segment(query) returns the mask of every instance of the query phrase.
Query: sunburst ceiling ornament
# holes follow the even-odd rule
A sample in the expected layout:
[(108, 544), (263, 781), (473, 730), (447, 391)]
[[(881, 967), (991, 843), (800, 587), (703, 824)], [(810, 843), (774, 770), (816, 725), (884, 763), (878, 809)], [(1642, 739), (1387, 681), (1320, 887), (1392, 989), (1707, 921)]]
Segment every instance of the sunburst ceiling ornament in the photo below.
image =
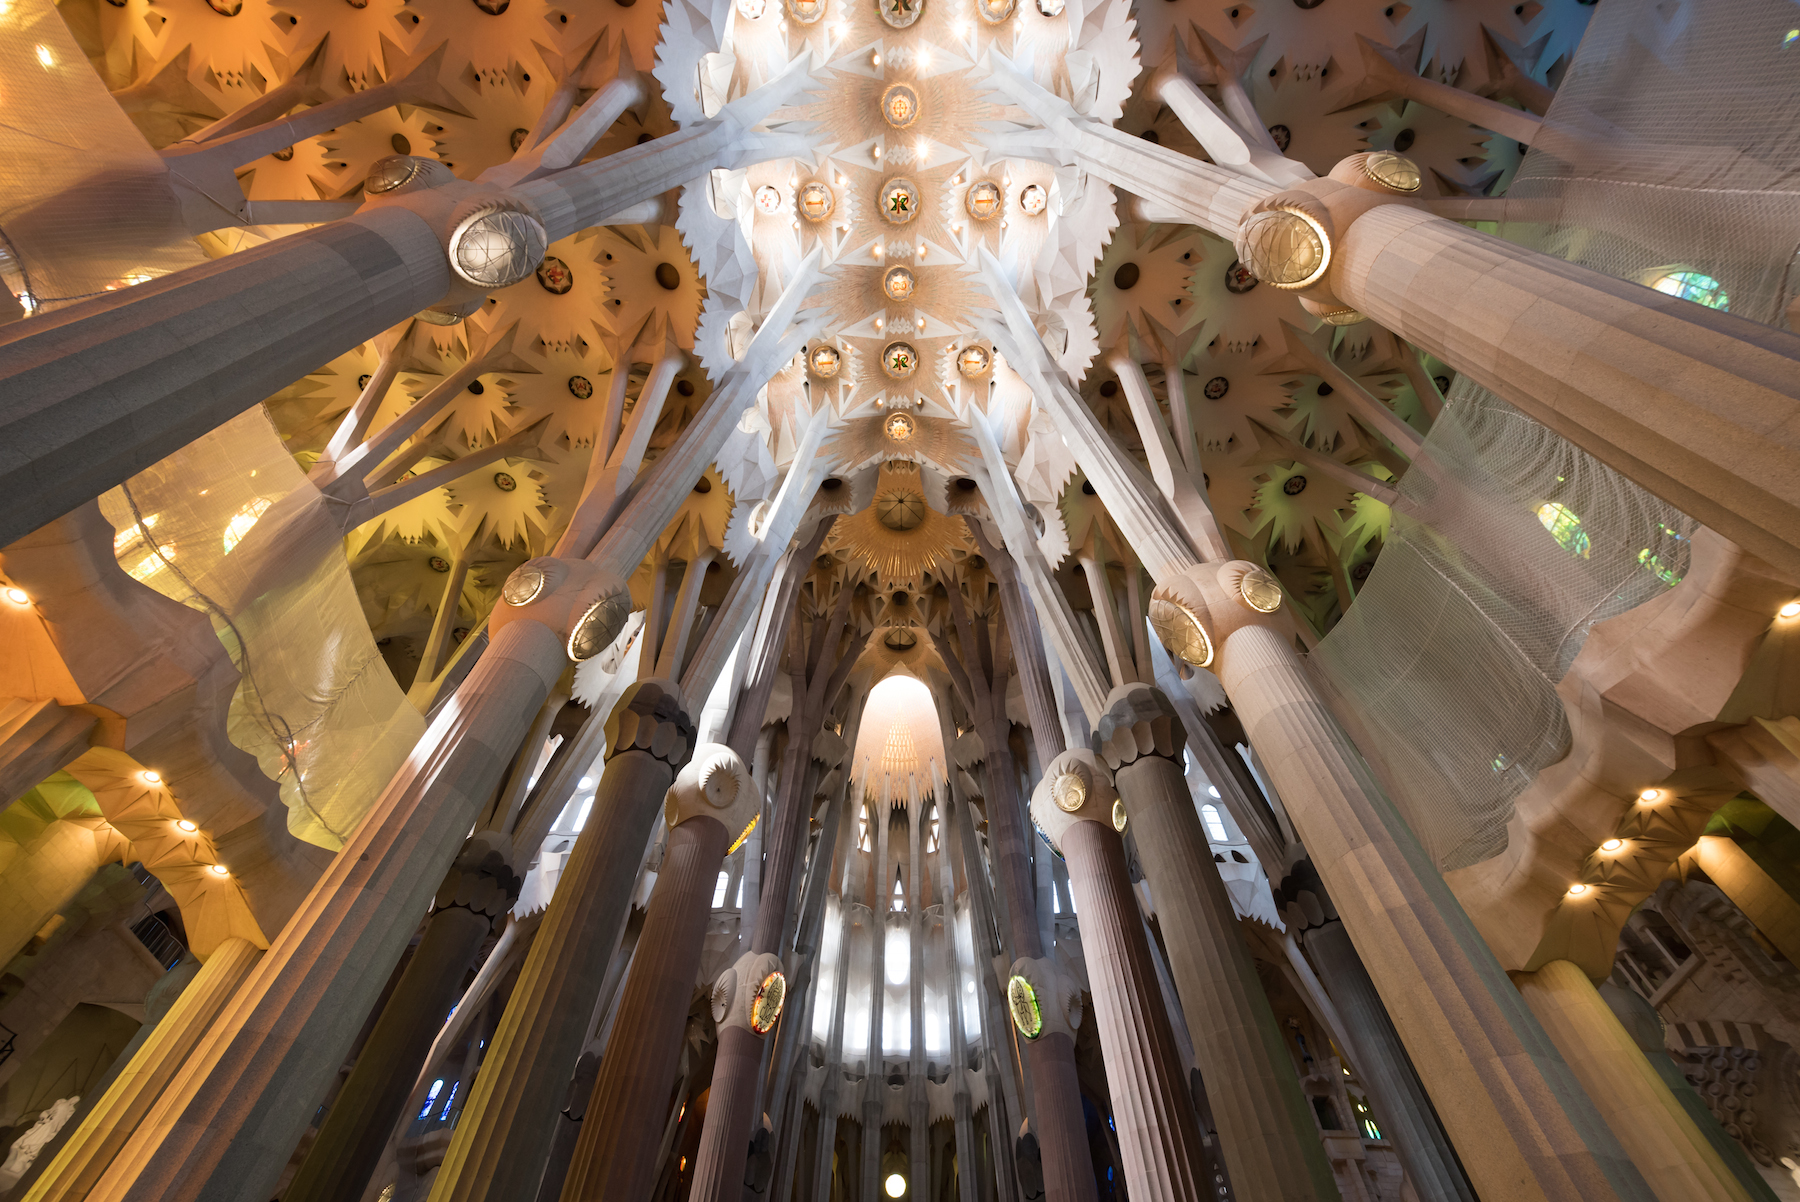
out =
[(812, 222), (820, 222), (827, 218), (833, 210), (835, 203), (835, 197), (829, 186), (819, 181), (809, 181), (800, 189), (797, 199), (798, 210), (803, 217)]
[[(875, 512), (882, 525), (893, 531), (907, 531), (917, 528), (925, 519), (927, 507), (922, 496), (909, 489), (896, 489), (878, 495), (874, 503)], [(897, 415), (896, 419), (890, 419), (890, 426), (896, 421), (908, 421), (903, 415)]]
[(896, 128), (906, 128), (916, 121), (920, 113), (920, 102), (917, 92), (908, 84), (898, 83), (888, 87), (881, 100), (882, 115), (888, 124)]
[(969, 378), (977, 378), (987, 374), (992, 365), (992, 357), (986, 348), (976, 345), (963, 348), (958, 357), (958, 368), (962, 375)]
[(887, 375), (895, 379), (905, 379), (911, 377), (918, 368), (918, 355), (916, 350), (911, 344), (904, 342), (889, 343), (882, 353), (882, 366)]
[(913, 419), (908, 415), (901, 413), (896, 413), (887, 418), (884, 424), (884, 431), (889, 439), (898, 442), (905, 442), (911, 439), (916, 429)]
[(803, 25), (815, 24), (826, 12), (826, 0), (787, 0), (787, 11), (795, 21)]
[(809, 357), (808, 364), (813, 374), (822, 378), (831, 378), (837, 374), (841, 366), (841, 355), (833, 346), (821, 345), (814, 348)]
[(982, 180), (971, 185), (965, 200), (965, 205), (970, 215), (978, 221), (986, 221), (998, 214), (1002, 205), (1002, 193), (999, 185), (990, 180)]
[(883, 184), (880, 197), (880, 207), (884, 219), (893, 225), (905, 224), (913, 220), (919, 210), (920, 196), (918, 188), (912, 181), (903, 177), (892, 177)]
[(877, 0), (877, 7), (883, 21), (891, 27), (899, 29), (907, 28), (916, 23), (923, 14), (924, 0)]
[(911, 298), (915, 290), (916, 280), (912, 271), (902, 266), (897, 266), (890, 269), (883, 278), (883, 289), (889, 299), (899, 302), (905, 302)]
[(997, 25), (1003, 23), (1011, 17), (1016, 7), (1016, 0), (976, 0), (976, 10), (981, 19), (988, 24)]
[(884, 581), (912, 581), (935, 563), (951, 561), (957, 552), (969, 553), (974, 549), (961, 519), (941, 514), (924, 501), (915, 472), (883, 470), (876, 502), (862, 511), (838, 519), (825, 548), (845, 555), (851, 562), (861, 560)]

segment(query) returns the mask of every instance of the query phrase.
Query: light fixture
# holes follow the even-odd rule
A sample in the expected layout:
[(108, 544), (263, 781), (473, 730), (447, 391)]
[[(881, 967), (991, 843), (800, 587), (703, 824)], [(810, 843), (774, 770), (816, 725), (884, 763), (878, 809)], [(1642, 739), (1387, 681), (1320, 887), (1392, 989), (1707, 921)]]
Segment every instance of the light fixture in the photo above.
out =
[(5, 590), (5, 596), (8, 601), (16, 605), (25, 606), (30, 604), (30, 597), (24, 590), (14, 586), (8, 586)]
[(902, 266), (897, 266), (890, 269), (883, 278), (883, 290), (890, 300), (901, 302), (907, 301), (912, 295), (916, 286), (916, 281), (912, 271)]
[(184, 834), (195, 834), (199, 829), (196, 823), (186, 819), (179, 819), (174, 822), (175, 827)]
[(227, 877), (230, 875), (227, 867), (222, 864), (214, 864), (209, 866), (209, 872), (218, 877)]
[(882, 98), (881, 105), (882, 115), (888, 124), (896, 128), (904, 128), (913, 124), (920, 114), (920, 103), (916, 90), (904, 83), (896, 83), (888, 88)]
[(883, 184), (879, 197), (879, 206), (883, 219), (892, 224), (899, 225), (909, 223), (919, 212), (921, 195), (917, 186), (909, 179), (902, 177), (892, 177)]
[(890, 378), (901, 379), (910, 377), (915, 371), (918, 365), (918, 354), (914, 347), (904, 342), (894, 342), (885, 347), (882, 354), (882, 368)]
[(872, 66), (879, 67), (881, 64), (881, 58), (879, 52), (872, 52), (871, 59)]
[(1579, 896), (1585, 894), (1589, 888), (1586, 884), (1578, 882), (1570, 886), (1567, 891), (1568, 896)]
[(1028, 1040), (1037, 1039), (1043, 1032), (1042, 1015), (1035, 989), (1022, 975), (1013, 975), (1008, 982), (1007, 991), (1008, 1007), (1015, 1026), (1019, 1034)]
[(1778, 612), (1780, 617), (1788, 619), (1800, 617), (1800, 600), (1796, 600), (1787, 602), (1781, 606)]
[(1654, 803), (1662, 799), (1663, 795), (1662, 790), (1653, 787), (1642, 790), (1638, 795), (1638, 799), (1641, 803), (1650, 804)]
[(1604, 840), (1600, 845), (1600, 850), (1608, 852), (1615, 852), (1621, 849), (1624, 845), (1624, 841), (1619, 838), (1615, 837)]
[(757, 988), (753, 996), (750, 1009), (750, 1025), (756, 1034), (765, 1035), (775, 1026), (784, 1006), (786, 986), (784, 975), (778, 970), (769, 973)]
[(537, 599), (543, 592), (549, 579), (542, 568), (528, 563), (520, 567), (510, 574), (503, 586), (502, 597), (507, 604), (517, 607), (526, 605)]
[(147, 783), (153, 785), (158, 785), (162, 783), (162, 777), (157, 771), (145, 769), (142, 773), (142, 779)]
[(1324, 276), (1331, 262), (1331, 240), (1323, 226), (1310, 214), (1292, 207), (1269, 209), (1253, 213), (1244, 221), (1236, 241), (1237, 256), (1259, 280), (1279, 289), (1298, 290), (1311, 286)]
[(895, 1199), (902, 1198), (906, 1194), (907, 1183), (905, 1178), (898, 1172), (890, 1175), (885, 1179), (884, 1190), (888, 1197)]
[(48, 47), (44, 45), (38, 45), (36, 48), (36, 56), (43, 67), (48, 68), (54, 65), (54, 59), (52, 53)]

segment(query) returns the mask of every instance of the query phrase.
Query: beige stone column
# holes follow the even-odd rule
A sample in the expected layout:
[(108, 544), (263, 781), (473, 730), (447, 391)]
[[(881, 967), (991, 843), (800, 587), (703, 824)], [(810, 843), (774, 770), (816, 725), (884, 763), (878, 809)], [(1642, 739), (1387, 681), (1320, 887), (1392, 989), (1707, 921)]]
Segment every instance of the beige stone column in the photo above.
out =
[(1326, 709), (1276, 614), (1281, 591), (1267, 573), (1245, 562), (1199, 565), (1157, 587), (1149, 615), (1170, 652), (1197, 666), (1213, 666), (1260, 754), (1402, 1038), (1479, 1196), (1597, 1202), (1602, 1199), (1648, 1199), (1654, 1196), (1611, 1132), (1349, 740)]
[(590, 1032), (586, 1029), (607, 968), (607, 955), (625, 918), (640, 859), (668, 787), (693, 750), (693, 728), (672, 685), (662, 680), (637, 683), (623, 696), (607, 722), (607, 757), (589, 816), (573, 850), (462, 1114), (430, 1195), (432, 1202), (481, 1199), (505, 1202), (534, 1197), (555, 1133), (555, 1121), (570, 1075)]
[[(1204, 1155), (1183, 1065), (1162, 1000), (1118, 831), (1119, 802), (1104, 767), (1087, 751), (1069, 751), (1052, 760), (1032, 798), (1032, 817), (1067, 860), (1113, 1107), (1113, 1117), (1131, 1197), (1143, 1202), (1185, 1199), (1196, 1202), (1207, 1193), (1202, 1171)], [(1039, 1013), (1059, 1000), (1039, 996), (1028, 1009)], [(1011, 1000), (1016, 1024), (1021, 1020), (1021, 1006), (1015, 986)], [(1329, 1196), (1310, 1192), (1296, 1197)]]
[(87, 1194), (161, 1094), (263, 952), (247, 940), (233, 936), (217, 947), (171, 1008), (26, 1194), (24, 1202), (80, 1202)]
[(1791, 960), (1800, 954), (1800, 903), (1776, 881), (1732, 838), (1721, 836), (1704, 836), (1696, 842), (1693, 855), (1706, 874), (1751, 921), (1763, 935)]
[(1612, 1130), (1662, 1202), (1747, 1202), (1751, 1198), (1641, 1051), (1581, 968), (1565, 960), (1548, 963), (1535, 972), (1512, 974), (1520, 992), (1559, 1049)]
[(1112, 772), (1157, 909), (1170, 964), (1235, 1190), (1244, 1199), (1331, 1199), (1338, 1193), (1281, 1033), (1244, 942), (1236, 913), (1214, 860), (1180, 764), (1186, 733), (1170, 702), (1151, 686), (1140, 684), (1115, 688), (1097, 728), (1098, 753)]

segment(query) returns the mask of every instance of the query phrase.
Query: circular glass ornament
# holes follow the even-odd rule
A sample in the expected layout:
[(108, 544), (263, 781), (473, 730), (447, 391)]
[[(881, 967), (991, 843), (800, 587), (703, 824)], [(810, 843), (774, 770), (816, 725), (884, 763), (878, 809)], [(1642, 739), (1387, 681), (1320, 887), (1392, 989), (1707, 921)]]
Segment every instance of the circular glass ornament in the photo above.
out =
[(415, 179), (422, 169), (420, 159), (405, 155), (396, 155), (377, 159), (365, 181), (364, 190), (366, 194), (380, 194), (396, 190)]
[(915, 292), (916, 280), (910, 269), (902, 266), (896, 266), (888, 270), (883, 278), (883, 291), (890, 300), (901, 302), (909, 300)]
[(434, 572), (443, 573), (449, 572), (451, 566), (448, 560), (440, 556), (431, 556), (428, 561), (428, 565)]
[(1237, 250), (1256, 277), (1282, 290), (1299, 290), (1310, 286), (1323, 277), (1330, 263), (1331, 245), (1323, 227), (1309, 215), (1289, 209), (1272, 209), (1253, 213), (1244, 221), (1237, 239)]
[(577, 375), (569, 378), (567, 384), (570, 394), (576, 398), (584, 400), (592, 397), (594, 391), (592, 381), (585, 377)]
[(821, 345), (814, 348), (808, 357), (808, 366), (813, 374), (822, 378), (830, 378), (836, 375), (840, 369), (842, 362), (840, 353), (836, 348), (829, 345)]
[(826, 0), (786, 0), (786, 9), (790, 18), (803, 25), (813, 25), (824, 16), (826, 9)]
[(1268, 127), (1268, 133), (1279, 151), (1285, 155), (1291, 143), (1291, 128), (1284, 124), (1276, 124)]
[(1282, 490), (1285, 495), (1296, 496), (1304, 492), (1308, 484), (1308, 478), (1303, 474), (1296, 474), (1290, 476), (1283, 481)]
[(779, 971), (772, 971), (761, 981), (753, 995), (750, 1007), (750, 1026), (757, 1035), (766, 1035), (773, 1029), (780, 1017), (785, 1001), (786, 983), (784, 974)]
[(518, 486), (516, 478), (505, 472), (496, 472), (493, 476), (493, 481), (496, 487), (500, 491), (508, 493), (515, 491)]
[[(889, 416), (884, 423), (884, 431), (889, 439), (899, 442), (909, 441), (915, 431), (915, 423), (911, 417), (902, 413), (896, 413)], [(885, 516), (882, 516), (883, 524), (889, 524)], [(901, 529), (912, 528), (907, 526), (892, 528)], [(917, 521), (911, 525), (918, 525)]]
[(1282, 602), (1282, 590), (1276, 579), (1268, 571), (1258, 568), (1245, 573), (1239, 584), (1240, 594), (1247, 605), (1260, 612), (1269, 613), (1278, 609)]
[(1059, 16), (1063, 13), (1066, 6), (1066, 0), (1036, 0), (1036, 6), (1040, 14), (1048, 18), (1054, 18)]
[(1113, 803), (1111, 817), (1114, 830), (1123, 834), (1127, 825), (1128, 817), (1122, 800), (1115, 799)]
[(599, 654), (614, 641), (627, 622), (631, 612), (631, 597), (628, 590), (598, 598), (590, 605), (577, 622), (569, 637), (566, 649), (570, 659), (580, 662)]
[(977, 14), (985, 23), (993, 25), (1002, 24), (1012, 16), (1016, 8), (1017, 0), (976, 0), (975, 7)]
[(1253, 271), (1240, 260), (1234, 259), (1226, 270), (1224, 283), (1227, 291), (1233, 294), (1244, 294), (1255, 288), (1259, 281)]
[(554, 295), (563, 295), (571, 290), (573, 282), (573, 271), (559, 258), (551, 256), (544, 258), (536, 271), (537, 281), (546, 291)]
[(514, 570), (503, 585), (502, 596), (506, 603), (515, 607), (527, 605), (539, 597), (547, 585), (547, 576), (543, 569), (531, 564), (526, 564)]
[(1020, 209), (1028, 216), (1041, 215), (1048, 207), (1048, 193), (1041, 185), (1030, 184), (1020, 191), (1019, 198)]
[(1187, 607), (1172, 599), (1153, 597), (1148, 609), (1148, 616), (1153, 630), (1171, 656), (1197, 667), (1207, 667), (1212, 661), (1214, 653), (1210, 637), (1199, 619)]
[(878, 11), (883, 21), (891, 27), (899, 29), (911, 27), (923, 14), (924, 0), (876, 0)]
[(978, 345), (964, 347), (958, 357), (958, 369), (965, 378), (976, 378), (985, 375), (992, 368), (992, 356), (986, 348)]
[(1373, 151), (1362, 160), (1361, 166), (1364, 173), (1369, 179), (1383, 187), (1401, 193), (1416, 193), (1420, 188), (1423, 180), (1417, 164), (1408, 158), (1390, 151)]
[(918, 366), (918, 355), (916, 350), (911, 344), (901, 341), (895, 341), (884, 348), (882, 355), (882, 366), (884, 371), (890, 378), (905, 379), (913, 375)]
[(990, 180), (983, 180), (972, 184), (965, 198), (965, 206), (970, 216), (979, 221), (987, 221), (1001, 212), (1003, 196), (999, 185)]
[(882, 185), (879, 202), (883, 218), (891, 224), (901, 225), (909, 222), (916, 216), (920, 201), (920, 194), (916, 185), (910, 180), (903, 177), (892, 177)]
[(1220, 400), (1228, 393), (1230, 385), (1229, 380), (1222, 376), (1216, 376), (1209, 379), (1203, 387), (1203, 395), (1210, 400)]
[(748, 20), (758, 20), (766, 13), (768, 5), (767, 0), (735, 0), (735, 7), (738, 15)]
[(917, 120), (921, 110), (920, 100), (914, 88), (904, 82), (891, 85), (884, 93), (881, 102), (882, 116), (890, 126), (897, 128), (907, 128)]
[(1070, 771), (1058, 776), (1052, 783), (1051, 796), (1058, 808), (1068, 813), (1078, 812), (1086, 802), (1088, 794), (1087, 782), (1080, 773)]
[(1021, 1036), (1028, 1040), (1034, 1040), (1042, 1034), (1043, 1028), (1042, 1012), (1034, 989), (1022, 975), (1013, 975), (1008, 982), (1007, 991), (1008, 1010), (1015, 1027)]
[(754, 196), (754, 202), (757, 209), (765, 215), (777, 215), (783, 208), (783, 198), (781, 190), (773, 185), (766, 184), (756, 189)]
[(797, 203), (800, 215), (812, 222), (818, 222), (827, 218), (833, 210), (835, 201), (834, 195), (827, 185), (819, 181), (809, 181), (800, 190), (797, 196)]
[(488, 209), (473, 214), (463, 220), (452, 233), (449, 244), (449, 258), (456, 273), (468, 282), (484, 288), (504, 287), (526, 279), (543, 260), (548, 241), (544, 226), (528, 213), (506, 209)]

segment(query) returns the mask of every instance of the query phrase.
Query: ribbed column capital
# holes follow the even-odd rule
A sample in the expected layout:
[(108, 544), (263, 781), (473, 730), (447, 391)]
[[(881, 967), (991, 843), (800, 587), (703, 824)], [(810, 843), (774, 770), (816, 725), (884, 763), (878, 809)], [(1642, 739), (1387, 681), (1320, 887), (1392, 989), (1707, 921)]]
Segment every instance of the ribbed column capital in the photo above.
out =
[(1174, 707), (1162, 691), (1150, 684), (1133, 682), (1115, 688), (1107, 698), (1105, 711), (1098, 722), (1093, 740), (1095, 754), (1115, 773), (1145, 756), (1160, 756), (1180, 764), (1186, 741), (1186, 731)]
[(627, 689), (609, 716), (606, 724), (607, 760), (633, 749), (644, 750), (677, 772), (688, 763), (695, 746), (695, 726), (685, 710), (678, 685), (671, 681), (654, 679), (636, 683)]

